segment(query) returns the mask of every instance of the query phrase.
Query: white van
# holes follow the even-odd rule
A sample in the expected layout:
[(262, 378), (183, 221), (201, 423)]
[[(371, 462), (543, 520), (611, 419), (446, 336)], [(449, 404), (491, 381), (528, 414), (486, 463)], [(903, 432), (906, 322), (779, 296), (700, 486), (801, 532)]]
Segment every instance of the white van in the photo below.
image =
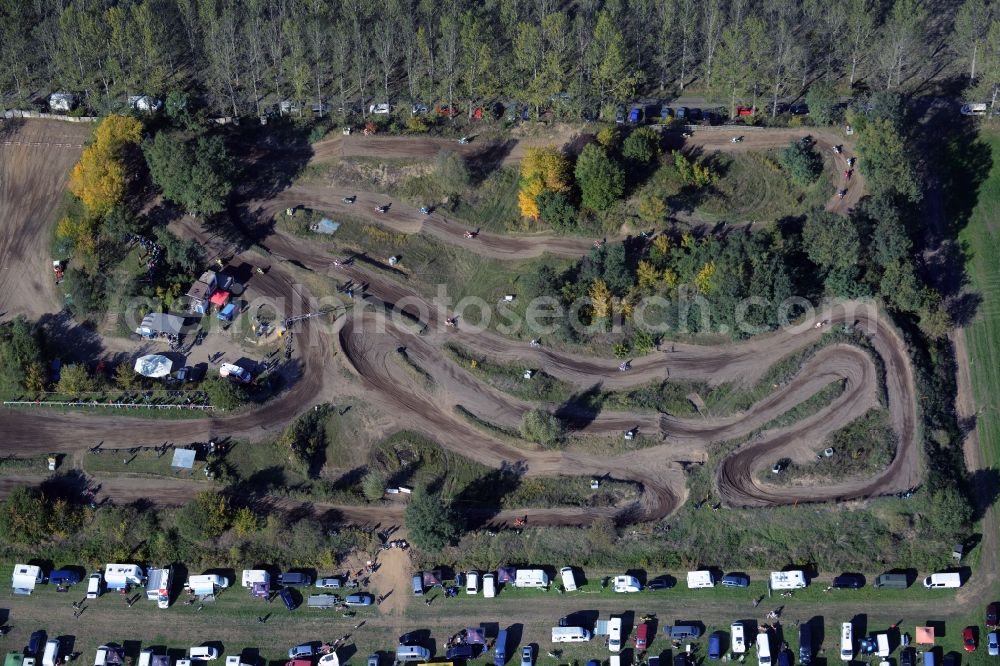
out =
[(615, 653), (620, 652), (622, 645), (622, 617), (612, 617), (608, 623), (609, 639), (608, 646), (610, 651)]
[(757, 641), (757, 647), (759, 666), (771, 666), (772, 660), (770, 650), (770, 643), (768, 633), (763, 631), (758, 634)]
[(853, 639), (853, 628), (851, 622), (845, 622), (842, 626), (840, 657), (842, 661), (848, 662), (852, 661), (854, 656)]
[(492, 573), (488, 573), (483, 576), (483, 594), (485, 598), (494, 598), (496, 595), (495, 575)]
[(540, 588), (546, 588), (549, 584), (549, 580), (547, 575), (542, 569), (517, 569), (515, 575), (514, 586), (520, 588), (527, 588), (531, 587)]
[(153, 654), (153, 650), (151, 648), (147, 648), (140, 651), (138, 663), (137, 666), (150, 666)]
[(207, 661), (216, 659), (219, 655), (217, 648), (210, 646), (196, 646), (190, 648), (189, 653), (190, 659), (195, 660)]
[(86, 599), (96, 599), (101, 595), (102, 587), (102, 574), (99, 572), (95, 572), (88, 577)]
[(399, 645), (396, 650), (396, 662), (425, 662), (429, 661), (431, 656), (430, 652), (427, 648), (420, 646), (409, 646)]
[(552, 627), (552, 643), (581, 642), (585, 642), (591, 640), (591, 634), (588, 630), (581, 627)]
[(711, 571), (705, 570), (698, 571), (689, 571), (687, 574), (687, 583), (689, 589), (710, 588), (715, 586), (715, 580)]
[(569, 567), (564, 567), (560, 569), (560, 575), (563, 587), (565, 591), (577, 591), (577, 586), (573, 570)]
[(770, 577), (771, 589), (775, 590), (798, 589), (805, 588), (807, 584), (804, 572), (800, 570), (771, 572)]
[(478, 593), (479, 583), (479, 573), (476, 571), (469, 571), (466, 575), (466, 593), (469, 595), (475, 595)]
[(929, 589), (942, 588), (958, 588), (962, 586), (962, 582), (960, 574), (956, 572), (943, 572), (932, 574), (924, 579), (924, 586)]
[(42, 662), (42, 666), (56, 666), (59, 659), (60, 641), (52, 639), (46, 642), (43, 655)]
[(735, 622), (731, 624), (731, 648), (733, 653), (738, 654), (742, 654), (746, 652), (746, 646), (744, 634), (744, 626), (742, 622)]
[(987, 104), (983, 103), (969, 103), (961, 106), (960, 111), (960, 115), (971, 116), (979, 116), (986, 115), (987, 111)]

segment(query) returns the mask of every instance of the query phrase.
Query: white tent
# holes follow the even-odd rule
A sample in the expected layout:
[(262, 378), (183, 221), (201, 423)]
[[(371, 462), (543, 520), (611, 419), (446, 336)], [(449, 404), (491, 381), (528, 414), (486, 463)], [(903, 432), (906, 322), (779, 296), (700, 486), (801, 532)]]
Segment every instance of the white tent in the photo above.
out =
[(172, 367), (172, 361), (164, 355), (146, 355), (137, 359), (135, 365), (135, 371), (139, 374), (148, 377), (157, 378), (169, 375)]

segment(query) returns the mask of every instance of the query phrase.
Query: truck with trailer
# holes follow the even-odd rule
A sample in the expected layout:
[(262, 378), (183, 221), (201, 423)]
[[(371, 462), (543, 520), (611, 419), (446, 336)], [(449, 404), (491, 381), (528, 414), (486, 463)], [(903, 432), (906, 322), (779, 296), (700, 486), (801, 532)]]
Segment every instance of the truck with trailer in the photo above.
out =
[(158, 569), (149, 569), (146, 584), (146, 598), (151, 601), (155, 601), (159, 609), (165, 609), (169, 607), (170, 597), (170, 591), (172, 584), (172, 567)]

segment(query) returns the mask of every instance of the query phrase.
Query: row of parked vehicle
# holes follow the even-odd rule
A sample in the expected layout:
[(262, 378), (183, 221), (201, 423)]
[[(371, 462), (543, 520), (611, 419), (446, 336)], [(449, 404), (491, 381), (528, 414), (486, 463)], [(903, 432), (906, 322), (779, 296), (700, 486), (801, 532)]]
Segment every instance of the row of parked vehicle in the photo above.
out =
[[(454, 585), (465, 589), (467, 595), (477, 595), (481, 590), (485, 598), (495, 598), (500, 584), (509, 584), (517, 588), (549, 588), (550, 578), (544, 569), (524, 569), (512, 567), (501, 567), (495, 572), (482, 572), (475, 570), (455, 574)], [(745, 589), (751, 583), (750, 575), (740, 572), (722, 573), (707, 569), (687, 572), (687, 587), (692, 590), (719, 586)], [(672, 575), (661, 575), (651, 579), (644, 585), (636, 575), (623, 574), (602, 579), (602, 587), (610, 586), (615, 593), (637, 593), (645, 589), (652, 590), (670, 589), (678, 583)], [(811, 582), (803, 570), (772, 571), (766, 581), (771, 590), (792, 590), (805, 588)], [(916, 576), (908, 572), (890, 571), (877, 576), (871, 585), (876, 588), (907, 589), (915, 582)], [(930, 589), (961, 587), (964, 582), (961, 571), (935, 572), (923, 579), (923, 586)], [(412, 576), (412, 593), (418, 596), (435, 587), (445, 587), (439, 571), (421, 571)], [(866, 583), (865, 577), (860, 573), (842, 573), (832, 580), (829, 589), (862, 589)], [(559, 586), (563, 591), (572, 592), (578, 589), (577, 575), (572, 567), (562, 567), (558, 573)]]
[[(615, 113), (616, 124), (638, 124), (659, 122), (664, 123), (675, 121), (688, 124), (701, 123), (712, 125), (725, 123), (730, 120), (728, 109), (720, 107), (704, 109), (698, 107), (676, 106), (669, 106), (661, 102), (633, 105), (626, 111), (626, 105), (617, 105)], [(805, 103), (791, 104), (779, 103), (776, 113), (797, 116), (807, 115), (810, 111)], [(759, 110), (753, 107), (737, 106), (735, 119), (754, 116)]]

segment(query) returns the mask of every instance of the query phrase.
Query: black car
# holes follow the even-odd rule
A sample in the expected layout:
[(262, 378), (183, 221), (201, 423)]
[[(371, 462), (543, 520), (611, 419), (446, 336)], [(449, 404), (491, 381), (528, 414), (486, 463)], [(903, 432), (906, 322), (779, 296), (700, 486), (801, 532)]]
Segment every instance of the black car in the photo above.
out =
[(862, 575), (853, 573), (845, 573), (834, 578), (831, 586), (835, 589), (859, 589), (864, 587), (865, 581), (864, 577)]
[(649, 581), (646, 587), (651, 590), (656, 590), (669, 589), (674, 587), (676, 583), (675, 579), (669, 576), (662, 576), (657, 578), (656, 578)]
[(43, 630), (37, 630), (30, 635), (29, 642), (24, 651), (26, 656), (37, 656), (46, 642), (47, 636), (46, 632)]
[(958, 666), (960, 659), (959, 654), (953, 651), (945, 654), (942, 662), (942, 666)]
[(734, 572), (724, 575), (721, 580), (721, 585), (725, 587), (731, 587), (744, 588), (749, 587), (750, 581), (749, 576), (743, 573)]
[(673, 662), (674, 666), (689, 666), (689, 662), (686, 653), (680, 652), (674, 656), (674, 660)]
[(793, 115), (807, 115), (809, 112), (808, 106), (804, 103), (801, 103), (790, 106), (790, 113)]
[(915, 666), (915, 653), (913, 648), (903, 648), (900, 654), (900, 666)]
[(688, 116), (691, 121), (698, 121), (702, 120), (703, 116), (703, 111), (699, 108), (690, 108), (688, 112)]
[(799, 625), (799, 661), (802, 666), (808, 666), (812, 660), (812, 632), (811, 625), (807, 622)]
[(987, 607), (986, 612), (986, 625), (990, 627), (994, 627), (998, 625), (998, 604), (994, 603), (990, 603)]
[(417, 646), (421, 645), (421, 633), (417, 631), (409, 632), (402, 635), (398, 638), (398, 644), (402, 646)]
[(283, 588), (278, 592), (286, 608), (291, 611), (297, 608), (298, 604), (290, 588)]

